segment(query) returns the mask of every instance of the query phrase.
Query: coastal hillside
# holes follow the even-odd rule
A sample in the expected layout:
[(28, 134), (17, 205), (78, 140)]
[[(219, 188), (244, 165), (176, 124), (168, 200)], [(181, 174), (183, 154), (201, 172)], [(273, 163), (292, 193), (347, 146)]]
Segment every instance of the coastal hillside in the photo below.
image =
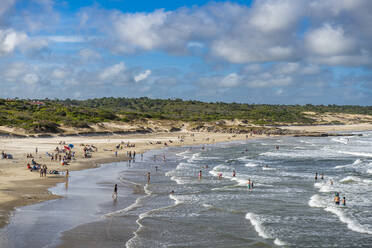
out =
[(296, 125), (320, 125), (367, 124), (372, 123), (372, 106), (364, 106), (310, 105), (276, 105), (231, 103), (215, 102), (187, 101), (179, 99), (152, 99), (145, 97), (141, 98), (101, 98), (85, 100), (15, 99), (0, 99), (0, 132), (4, 134), (72, 134), (77, 132), (84, 133), (100, 132), (135, 133), (179, 131), (183, 130), (200, 131), (242, 133), (257, 130), (275, 131), (277, 126)]

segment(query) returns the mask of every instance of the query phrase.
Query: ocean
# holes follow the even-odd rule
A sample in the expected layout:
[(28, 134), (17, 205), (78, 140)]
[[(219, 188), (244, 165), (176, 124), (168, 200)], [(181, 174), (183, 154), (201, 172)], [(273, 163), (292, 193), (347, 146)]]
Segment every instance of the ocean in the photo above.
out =
[[(0, 247), (142, 247), (353, 247), (372, 247), (372, 132), (361, 132), (362, 136), (328, 137), (280, 137), (189, 147), (175, 147), (145, 153), (142, 159), (138, 154), (136, 161), (109, 164), (101, 167), (72, 173), (68, 185), (60, 184), (50, 190), (64, 198), (20, 208), (15, 211), (8, 226), (0, 230)], [(336, 205), (333, 201), (336, 192), (346, 199), (346, 205)], [(117, 201), (111, 197), (114, 183), (118, 183), (119, 195)], [(151, 181), (147, 184), (147, 172), (151, 172)], [(248, 186), (248, 180), (253, 183), (253, 188)], [(197, 177), (201, 169), (202, 177)]]

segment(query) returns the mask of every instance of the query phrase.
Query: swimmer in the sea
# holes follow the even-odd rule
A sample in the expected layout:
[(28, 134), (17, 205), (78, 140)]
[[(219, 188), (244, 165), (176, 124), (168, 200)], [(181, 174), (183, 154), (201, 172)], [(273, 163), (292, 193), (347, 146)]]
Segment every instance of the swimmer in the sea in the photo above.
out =
[(236, 172), (237, 171), (233, 170), (233, 175), (231, 176), (235, 177), (236, 176)]

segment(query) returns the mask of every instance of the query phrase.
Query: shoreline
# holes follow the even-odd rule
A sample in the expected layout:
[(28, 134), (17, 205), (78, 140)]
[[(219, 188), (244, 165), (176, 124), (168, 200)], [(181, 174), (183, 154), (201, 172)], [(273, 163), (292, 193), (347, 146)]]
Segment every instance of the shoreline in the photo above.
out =
[[(17, 155), (25, 154), (39, 145), (49, 144), (47, 147), (40, 149), (40, 154), (45, 151), (50, 151), (50, 148), (57, 145), (57, 140), (64, 140), (73, 141), (77, 143), (94, 144), (101, 150), (90, 159), (79, 158), (68, 167), (62, 168), (58, 163), (53, 165), (48, 165), (48, 169), (69, 169), (70, 172), (98, 167), (103, 164), (122, 161), (126, 161), (130, 158), (122, 154), (115, 158), (114, 151), (114, 145), (122, 141), (126, 141), (136, 143), (136, 147), (130, 148), (126, 148), (122, 151), (135, 151), (140, 154), (150, 150), (154, 150), (174, 146), (184, 146), (193, 145), (212, 144), (231, 141), (246, 140), (246, 134), (215, 133), (199, 132), (179, 132), (175, 133), (161, 133), (100, 136), (89, 136), (75, 137), (77, 136), (65, 137), (21, 138), (0, 138), (2, 141), (15, 142), (15, 147), (18, 151)], [(59, 198), (62, 196), (54, 195), (48, 189), (66, 181), (65, 176), (55, 176), (49, 175), (46, 179), (38, 177), (38, 173), (34, 172), (31, 178), (25, 175), (31, 173), (25, 170), (26, 159), (21, 159), (12, 164), (13, 160), (9, 161), (7, 168), (2, 160), (0, 164), (0, 176), (1, 180), (0, 189), (0, 229), (8, 224), (12, 212), (18, 207), (35, 204), (41, 202)], [(356, 131), (354, 132), (372, 130), (372, 125), (363, 125), (316, 126), (299, 126), (286, 127), (286, 129), (293, 130), (300, 130), (308, 132), (329, 132), (336, 131), (343, 132)], [(148, 143), (156, 140), (160, 140), (164, 141), (175, 140), (166, 146), (163, 144), (160, 145)], [(22, 149), (18, 146), (16, 141), (27, 141), (30, 143), (27, 148)], [(265, 135), (248, 136), (248, 139), (255, 139), (268, 137)], [(185, 136), (184, 142), (176, 142), (179, 136)], [(92, 142), (100, 141), (98, 145)], [(23, 170), (23, 173), (17, 174), (17, 173)], [(15, 166), (16, 163), (16, 168), (10, 168)]]
[[(48, 169), (55, 169), (61, 171), (68, 169), (70, 173), (86, 169), (99, 167), (104, 164), (115, 162), (127, 161), (129, 159), (124, 153), (127, 151), (135, 151), (138, 155), (147, 151), (160, 149), (168, 147), (209, 144), (240, 140), (245, 140), (245, 135), (205, 133), (168, 133), (142, 134), (119, 136), (101, 136), (73, 137), (31, 138), (6, 138), (1, 140), (9, 143), (28, 142), (29, 146), (36, 147), (47, 143), (50, 148), (57, 145), (57, 140), (68, 140), (81, 141), (78, 143), (93, 144), (85, 141), (98, 141), (102, 142), (96, 145), (100, 151), (93, 153), (93, 158), (87, 159), (82, 158), (81, 154), (78, 154), (78, 159), (74, 161), (67, 167), (61, 167), (60, 163), (54, 164), (47, 164)], [(0, 159), (0, 178), (2, 179), (0, 185), (0, 229), (8, 224), (12, 212), (18, 207), (30, 205), (50, 200), (61, 198), (61, 196), (54, 195), (48, 189), (66, 181), (66, 177), (62, 175), (48, 175), (47, 178), (40, 178), (39, 172), (30, 172), (26, 169), (27, 159), (18, 159), (18, 156), (30, 152), (30, 148), (21, 150), (18, 146), (15, 148), (19, 150), (16, 154), (13, 149), (10, 153), (14, 156), (14, 160)], [(137, 143), (135, 148), (124, 148), (116, 158), (114, 152), (115, 144), (119, 143), (123, 140), (132, 143)], [(174, 142), (165, 144), (148, 144), (156, 140), (168, 141), (171, 139), (176, 140), (177, 136), (188, 135), (183, 142)], [(41, 163), (48, 163), (43, 156), (43, 152), (48, 148), (39, 149), (40, 156), (36, 159), (42, 161)], [(264, 136), (255, 136), (248, 139), (260, 138)], [(207, 139), (213, 136), (213, 139)]]

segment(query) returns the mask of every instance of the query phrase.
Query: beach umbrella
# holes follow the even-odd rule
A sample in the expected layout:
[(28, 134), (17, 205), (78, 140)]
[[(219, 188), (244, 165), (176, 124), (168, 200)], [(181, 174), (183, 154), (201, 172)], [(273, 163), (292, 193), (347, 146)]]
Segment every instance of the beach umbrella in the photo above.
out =
[(64, 146), (65, 149), (70, 150), (70, 147), (66, 146)]
[(71, 148), (73, 148), (75, 146), (72, 144), (67, 145)]

